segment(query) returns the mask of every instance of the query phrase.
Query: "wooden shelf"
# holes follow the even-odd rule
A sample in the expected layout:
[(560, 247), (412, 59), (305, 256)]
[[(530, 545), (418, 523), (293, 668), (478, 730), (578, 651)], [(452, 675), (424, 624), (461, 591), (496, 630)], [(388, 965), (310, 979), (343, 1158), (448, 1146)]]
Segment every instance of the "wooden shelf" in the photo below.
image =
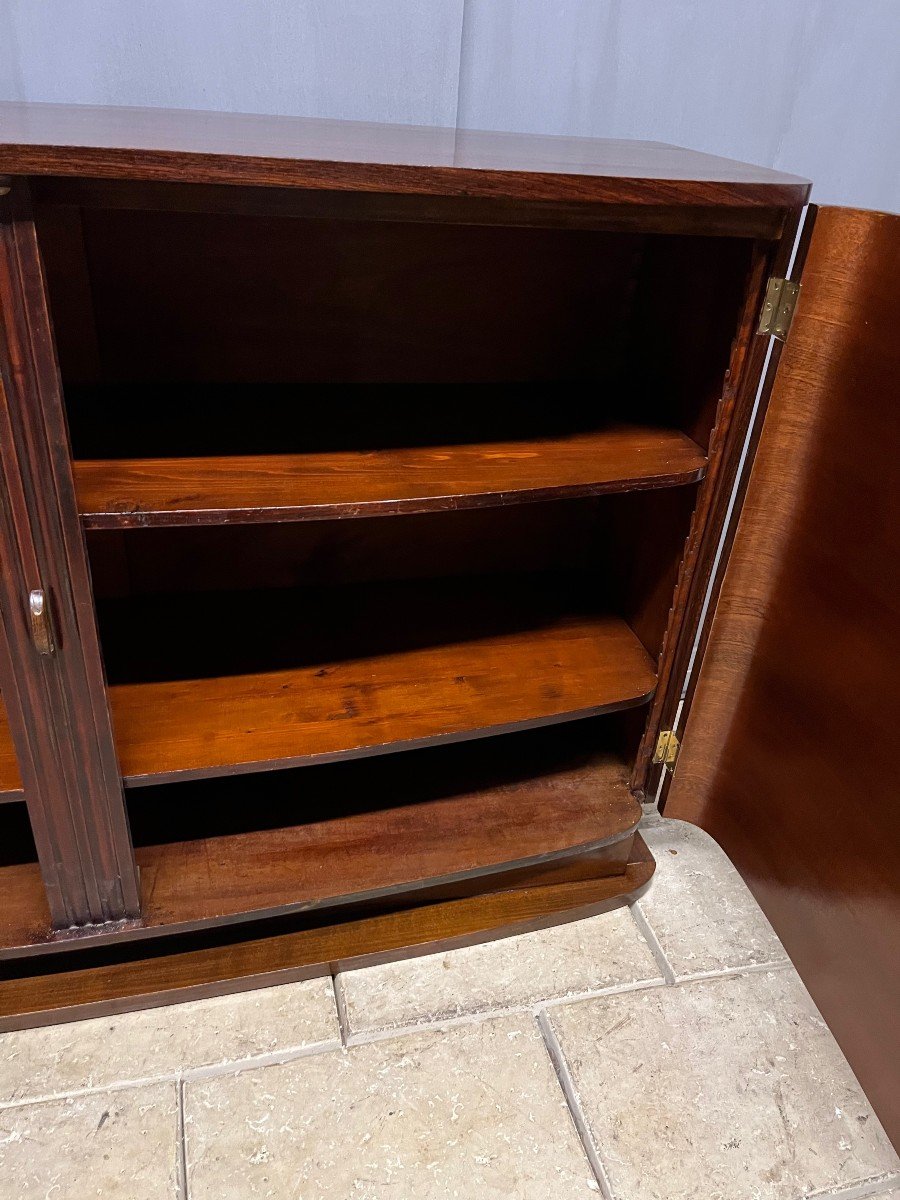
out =
[(320, 452), (307, 454), (81, 460), (74, 464), (78, 506), (86, 528), (109, 528), (311, 520), (491, 506), (687, 484), (703, 477), (706, 455), (688, 436), (670, 429), (623, 425), (570, 436), (381, 450)]
[[(266, 915), (384, 899), (410, 890), (460, 884), (492, 873), (547, 866), (567, 857), (584, 855), (628, 838), (640, 819), (640, 808), (628, 791), (628, 769), (618, 758), (600, 755), (573, 766), (481, 789), (444, 795), (378, 811), (358, 812), (305, 825), (139, 848), (136, 852), (145, 896), (144, 925), (209, 924), (251, 913)], [(627, 859), (619, 863), (613, 854), (609, 874), (621, 872)], [(304, 807), (309, 798), (298, 781), (298, 799)], [(408, 788), (403, 800), (415, 795), (415, 788)]]
[(597, 584), (588, 577), (553, 574), (314, 589), (145, 598), (142, 603), (124, 600), (102, 610), (101, 632), (110, 680), (111, 706), (121, 767), (127, 784), (136, 785), (367, 755), (537, 726), (639, 705), (651, 697), (656, 681), (654, 663), (632, 630), (620, 618), (591, 611)]
[[(214, 929), (205, 939), (210, 943), (189, 951), (177, 946), (169, 952), (134, 956), (139, 947), (120, 947), (114, 961), (72, 968), (68, 954), (56, 958), (56, 972), (45, 961), (35, 973), (27, 973), (27, 958), (18, 976), (5, 979), (0, 994), (0, 1032), (87, 1018), (315, 977), (423, 953), (435, 953), (495, 938), (540, 930), (564, 920), (584, 919), (620, 906), (644, 889), (656, 866), (639, 833), (634, 834), (624, 873), (534, 886), (499, 887), (469, 896), (366, 915), (356, 915), (359, 910), (334, 910), (338, 921), (312, 923), (298, 929), (271, 931), (264, 922), (251, 925), (251, 936), (224, 943)], [(85, 944), (81, 938), (63, 943), (74, 950)]]
[[(135, 837), (160, 836), (161, 842), (136, 848), (144, 898), (142, 922), (119, 931), (126, 939), (247, 919), (363, 904), (367, 910), (460, 897), (493, 886), (533, 886), (623, 873), (641, 808), (628, 791), (628, 768), (619, 755), (594, 747), (605, 739), (596, 727), (566, 725), (529, 734), (271, 775), (210, 780), (135, 794), (131, 806)], [(73, 945), (72, 937), (50, 935), (36, 864), (0, 868), (0, 901), (10, 891), (0, 928), (0, 954), (50, 940), (61, 948)], [(87, 935), (79, 933), (76, 944), (84, 947)]]

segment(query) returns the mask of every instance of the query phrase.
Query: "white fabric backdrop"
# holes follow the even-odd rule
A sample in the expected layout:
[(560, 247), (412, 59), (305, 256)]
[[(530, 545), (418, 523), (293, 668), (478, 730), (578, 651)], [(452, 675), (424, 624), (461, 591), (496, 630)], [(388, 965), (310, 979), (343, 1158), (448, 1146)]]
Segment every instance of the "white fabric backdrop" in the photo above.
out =
[(813, 179), (816, 201), (900, 210), (900, 0), (555, 0), (0, 0), (0, 99), (218, 109), (615, 137), (637, 137), (674, 143), (793, 171)]

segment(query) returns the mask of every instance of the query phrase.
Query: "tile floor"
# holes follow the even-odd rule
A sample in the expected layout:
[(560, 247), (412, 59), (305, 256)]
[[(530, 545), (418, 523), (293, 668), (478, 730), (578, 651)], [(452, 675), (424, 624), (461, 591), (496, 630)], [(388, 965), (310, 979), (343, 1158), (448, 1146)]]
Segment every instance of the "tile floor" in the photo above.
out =
[(706, 835), (676, 822), (656, 822), (644, 831), (659, 863), (654, 883), (635, 905), (589, 920), (492, 944), (311, 982), (41, 1030), (0, 1035), (0, 1200), (239, 1200), (256, 1196), (284, 1200), (469, 1200), (561, 1200), (598, 1195), (617, 1200), (797, 1200), (811, 1196), (900, 1198), (900, 1162), (782, 948), (728, 860)]

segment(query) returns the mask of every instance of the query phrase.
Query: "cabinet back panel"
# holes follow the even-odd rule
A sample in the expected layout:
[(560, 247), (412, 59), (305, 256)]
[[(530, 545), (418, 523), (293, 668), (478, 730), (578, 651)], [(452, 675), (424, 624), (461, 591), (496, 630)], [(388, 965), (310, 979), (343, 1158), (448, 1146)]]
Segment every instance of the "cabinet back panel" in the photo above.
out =
[[(616, 419), (680, 428), (705, 446), (720, 396), (753, 255), (763, 246), (748, 239), (599, 231), (91, 208), (44, 204), (37, 221), (77, 457), (283, 452), (348, 445), (422, 444), (544, 434)], [(449, 390), (434, 397), (392, 387), (420, 383), (585, 383), (584, 391), (474, 396)], [(296, 391), (312, 384), (382, 383), (377, 392)]]
[(275, 525), (89, 532), (88, 539), (95, 589), (99, 596), (178, 591), (189, 592), (310, 585), (353, 584), (364, 582), (585, 567), (591, 563), (597, 502), (575, 500), (495, 509)]
[(319, 220), (303, 221), (252, 216), (114, 211), (85, 211), (85, 243), (93, 293), (101, 371), (104, 381), (273, 382), (452, 382), (596, 378), (605, 371), (615, 331), (624, 327), (623, 298), (634, 270), (640, 238), (592, 232)]
[(102, 599), (159, 593), (183, 594), (184, 623), (189, 627), (209, 603), (203, 593), (391, 582), (541, 572), (589, 571), (594, 576), (597, 607), (607, 607), (624, 617), (654, 659), (660, 652), (682, 553), (698, 491), (695, 485), (661, 491), (482, 510), (276, 525), (87, 532), (95, 592)]

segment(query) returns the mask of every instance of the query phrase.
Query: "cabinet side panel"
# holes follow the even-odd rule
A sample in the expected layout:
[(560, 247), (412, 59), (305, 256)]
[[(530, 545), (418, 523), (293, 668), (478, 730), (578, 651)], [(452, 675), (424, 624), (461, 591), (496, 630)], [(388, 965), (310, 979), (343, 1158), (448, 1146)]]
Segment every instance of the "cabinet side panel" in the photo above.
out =
[(747, 880), (775, 927), (893, 1139), (900, 1145), (900, 1092), (895, 1075), (900, 1052), (900, 873), (900, 809), (896, 804), (897, 722), (890, 707), (900, 656), (900, 412), (895, 391), (900, 368), (900, 296), (896, 269), (900, 254), (900, 218), (860, 210), (820, 209), (793, 326), (782, 357), (665, 814), (702, 825), (721, 843)]
[[(94, 923), (138, 915), (137, 881), (110, 722), (84, 541), (75, 505), (67, 432), (37, 242), (25, 182), (16, 181), (0, 203), (0, 555), (0, 605), (6, 650), (0, 657), (0, 675), (54, 924), (58, 926)], [(53, 635), (41, 653), (41, 637), (33, 637), (28, 597), (42, 592)]]

